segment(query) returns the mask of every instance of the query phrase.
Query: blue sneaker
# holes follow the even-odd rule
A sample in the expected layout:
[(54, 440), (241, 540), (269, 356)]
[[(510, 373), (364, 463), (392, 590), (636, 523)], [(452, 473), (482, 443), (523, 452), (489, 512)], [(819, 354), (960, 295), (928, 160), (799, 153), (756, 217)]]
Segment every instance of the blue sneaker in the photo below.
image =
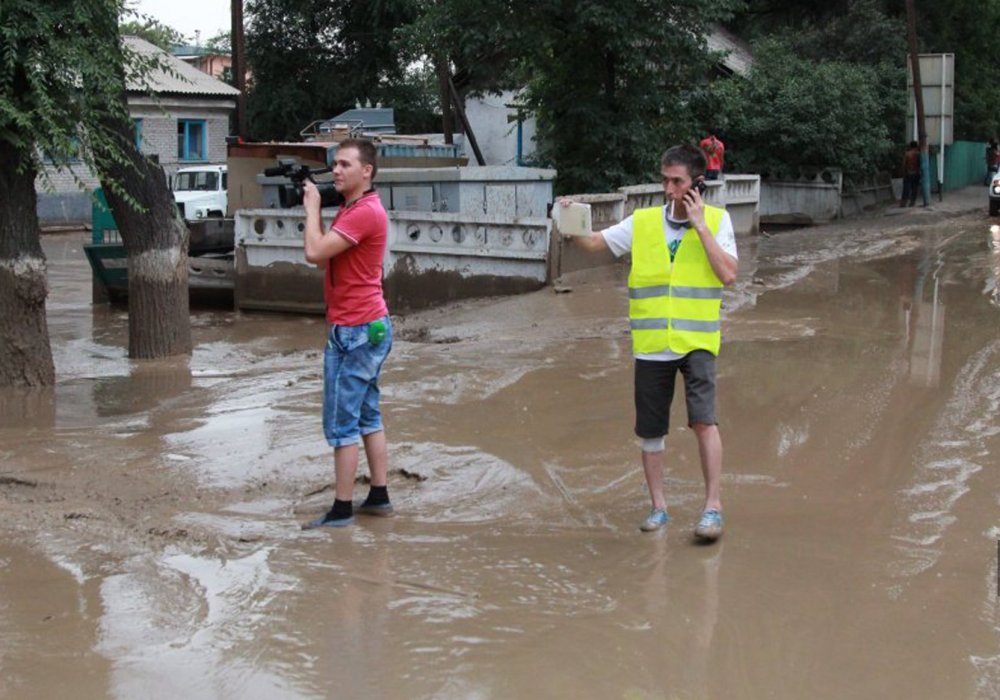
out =
[(354, 520), (353, 515), (351, 516), (336, 518), (331, 518), (331, 511), (322, 516), (303, 525), (302, 530), (308, 530), (323, 527), (339, 528), (348, 526), (353, 524)]
[(655, 531), (666, 525), (669, 520), (669, 516), (664, 509), (653, 509), (641, 524), (639, 529), (645, 532)]
[(717, 510), (711, 509), (703, 512), (699, 521), (696, 526), (694, 533), (696, 537), (703, 540), (712, 541), (717, 540), (723, 534), (723, 520), (721, 512)]

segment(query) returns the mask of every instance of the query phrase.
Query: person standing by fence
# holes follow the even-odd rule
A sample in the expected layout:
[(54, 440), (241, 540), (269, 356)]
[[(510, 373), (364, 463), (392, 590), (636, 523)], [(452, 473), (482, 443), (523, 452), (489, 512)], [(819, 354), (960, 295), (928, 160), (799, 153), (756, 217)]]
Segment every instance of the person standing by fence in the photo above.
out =
[(902, 164), (903, 173), (902, 194), (899, 205), (900, 207), (913, 206), (921, 184), (921, 156), (918, 143), (912, 140), (904, 153)]

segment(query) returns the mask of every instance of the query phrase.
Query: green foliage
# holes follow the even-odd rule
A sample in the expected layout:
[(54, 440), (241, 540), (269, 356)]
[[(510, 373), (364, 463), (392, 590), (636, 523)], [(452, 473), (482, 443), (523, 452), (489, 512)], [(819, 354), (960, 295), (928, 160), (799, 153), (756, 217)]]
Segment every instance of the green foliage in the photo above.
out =
[(418, 12), (414, 20), (396, 31), (396, 45), (410, 62), (439, 60), (448, 64), (458, 91), (462, 94), (518, 89), (524, 86), (527, 78), (521, 60), (529, 51), (534, 36), (530, 21), (534, 17), (535, 3), (524, 0), (421, 0), (416, 3)]
[(996, 33), (1000, 23), (1000, 0), (951, 0), (945, 3), (917, 2), (918, 34), (923, 53), (955, 53), (955, 138), (980, 141), (1000, 136), (1000, 110), (996, 97), (997, 88), (1000, 83), (1000, 39)]
[[(46, 166), (67, 170), (81, 161), (97, 173), (96, 153), (103, 153), (105, 159), (127, 164), (126, 152), (134, 147), (134, 141), (124, 140), (111, 124), (131, 124), (124, 97), (123, 76), (126, 64), (132, 76), (140, 79), (158, 65), (157, 60), (138, 56), (118, 45), (117, 22), (124, 10), (122, 0), (5, 0), (0, 7), (0, 138), (17, 148), (23, 162), (47, 177)], [(106, 187), (122, 190), (120, 180), (108, 180)]]
[(68, 2), (53, 0), (5, 0), (0, 7), (0, 138), (14, 144), (37, 168), (42, 151), (52, 157), (54, 166), (64, 166), (73, 162), (87, 136), (83, 128), (95, 122), (95, 115), (81, 88), (84, 83), (95, 77), (98, 91), (106, 87), (102, 74), (108, 55), (99, 43), (92, 40), (86, 24), (93, 18), (105, 12), (117, 17), (120, 7), (118, 0), (75, 0)]
[[(897, 15), (901, 4), (879, 0), (838, 0), (820, 3), (799, 3), (788, 0), (770, 0), (754, 4), (738, 19), (743, 35), (784, 45), (794, 56), (818, 64), (833, 62), (842, 65), (855, 65), (870, 70), (871, 87), (880, 97), (878, 114), (870, 114), (869, 118), (886, 125), (889, 138), (897, 142), (904, 130), (907, 97), (905, 87), (905, 60), (907, 53), (905, 18)], [(865, 166), (874, 169), (894, 169), (897, 158), (891, 148), (876, 148), (877, 157)], [(734, 157), (742, 150), (768, 150), (766, 130), (760, 130), (765, 140), (759, 144), (732, 143)], [(796, 160), (787, 165), (818, 165)], [(751, 169), (759, 169), (763, 165), (747, 164)], [(830, 161), (826, 165), (844, 165), (838, 161)], [(816, 80), (824, 79), (822, 75), (816, 74)], [(803, 79), (810, 80), (808, 73)]]
[(227, 31), (221, 31), (210, 38), (205, 42), (204, 49), (209, 52), (222, 55), (229, 55), (231, 52), (231, 32)]
[(722, 0), (710, 3), (682, 0), (666, 3), (655, 0), (624, 0), (614, 3), (595, 0), (443, 0), (425, 4), (421, 19), (404, 35), (428, 57), (444, 57), (452, 67), (460, 91), (491, 92), (524, 87), (525, 104), (537, 117), (540, 157), (558, 168), (557, 188), (561, 191), (601, 191), (658, 177), (659, 155), (671, 143), (693, 139), (706, 125), (699, 123), (713, 59), (704, 43), (710, 24), (727, 16), (737, 2)]
[(330, 118), (360, 102), (382, 103), (397, 109), (397, 126), (404, 130), (427, 126), (426, 101), (422, 99), (423, 83), (421, 73), (409, 69), (406, 59), (393, 42), (395, 30), (414, 19), (416, 3), (410, 0), (342, 0), (336, 3), (325, 0), (248, 0), (245, 10), (249, 20), (246, 38), (248, 62), (254, 80), (247, 100), (251, 135), (258, 139), (296, 139), (301, 129), (314, 120)]
[[(900, 0), (832, 0), (804, 2), (797, 0), (754, 0), (733, 22), (732, 29), (747, 39), (776, 38), (782, 40), (798, 55), (816, 61), (836, 60), (874, 68), (883, 104), (883, 117), (891, 139), (898, 144), (908, 140), (904, 125), (905, 113), (910, 96), (905, 92), (907, 52), (905, 3)], [(954, 53), (956, 57), (954, 131), (956, 139), (981, 140), (1000, 134), (1000, 115), (994, 95), (995, 87), (1000, 81), (1000, 43), (995, 34), (1000, 22), (1000, 0), (953, 0), (938, 2), (919, 0), (916, 4), (919, 51), (929, 53)], [(889, 163), (880, 163), (881, 167), (895, 168), (895, 159)]]
[(130, 35), (137, 36), (151, 43), (165, 51), (170, 52), (172, 47), (186, 43), (186, 38), (178, 31), (151, 17), (139, 16), (137, 18), (124, 21), (120, 24), (120, 32), (122, 36)]
[(722, 123), (732, 144), (738, 146), (726, 154), (730, 169), (760, 172), (765, 175), (783, 176), (793, 174), (801, 167), (839, 166), (849, 175), (865, 175), (873, 171), (892, 146), (884, 114), (884, 102), (880, 93), (876, 71), (869, 67), (841, 61), (813, 61), (796, 55), (783, 43), (773, 40), (759, 43), (755, 48), (755, 63), (747, 79), (735, 78), (718, 83), (714, 89), (726, 119)]
[(632, 0), (612, 4), (595, 0), (534, 2), (532, 50), (525, 60), (529, 63), (528, 103), (537, 113), (541, 157), (554, 163), (560, 173), (557, 184), (559, 191), (605, 191), (623, 185), (659, 179), (659, 157), (663, 150), (674, 143), (694, 140), (707, 125), (698, 120), (714, 60), (704, 41), (712, 22), (723, 18), (733, 3), (687, 0), (665, 3), (648, 0)]

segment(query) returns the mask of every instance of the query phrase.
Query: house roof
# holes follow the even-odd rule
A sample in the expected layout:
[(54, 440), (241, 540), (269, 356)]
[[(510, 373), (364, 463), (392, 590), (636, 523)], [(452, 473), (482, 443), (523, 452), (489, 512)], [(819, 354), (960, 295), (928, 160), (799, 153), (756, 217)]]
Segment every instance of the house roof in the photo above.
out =
[(191, 65), (173, 56), (154, 45), (136, 36), (125, 36), (123, 39), (128, 48), (143, 56), (156, 57), (172, 71), (155, 70), (142, 82), (132, 76), (127, 77), (127, 87), (130, 92), (148, 92), (185, 95), (234, 98), (240, 94), (237, 89), (195, 68)]

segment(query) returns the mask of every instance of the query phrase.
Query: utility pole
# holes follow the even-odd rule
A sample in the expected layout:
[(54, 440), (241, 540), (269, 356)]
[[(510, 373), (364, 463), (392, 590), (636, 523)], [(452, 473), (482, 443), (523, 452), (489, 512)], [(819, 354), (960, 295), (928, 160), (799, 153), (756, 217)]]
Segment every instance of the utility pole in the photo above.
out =
[(930, 184), (929, 159), (919, 59), (917, 40), (915, 0), (906, 0), (907, 25), (909, 50), (912, 74), (915, 105), (915, 117), (918, 135), (918, 140), (921, 156), (921, 182), (923, 203), (926, 207), (930, 200)]
[(236, 122), (236, 135), (243, 140), (247, 137), (246, 94), (246, 64), (243, 22), (243, 0), (231, 0), (231, 55), (234, 86), (239, 92), (237, 99)]

